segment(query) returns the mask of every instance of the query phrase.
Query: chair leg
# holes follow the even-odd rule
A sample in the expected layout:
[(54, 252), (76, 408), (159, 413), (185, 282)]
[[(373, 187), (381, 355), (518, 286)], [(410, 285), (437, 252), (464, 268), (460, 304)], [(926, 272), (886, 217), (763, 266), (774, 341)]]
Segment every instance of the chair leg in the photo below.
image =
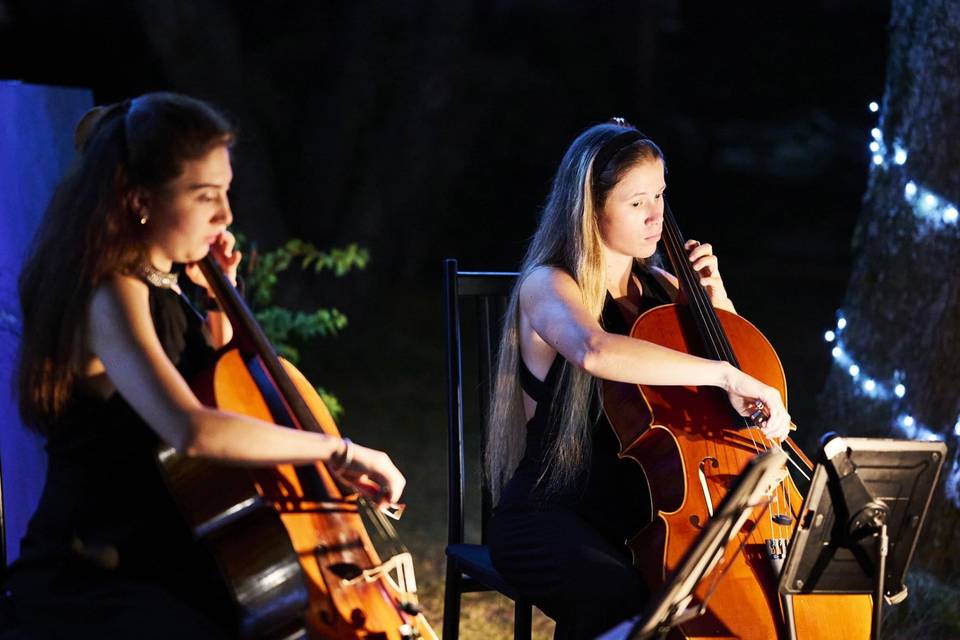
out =
[(448, 556), (445, 585), (442, 636), (443, 640), (458, 640), (461, 599), (461, 572), (457, 562)]
[(527, 601), (518, 599), (515, 603), (514, 626), (514, 640), (530, 640), (532, 633), (532, 605)]

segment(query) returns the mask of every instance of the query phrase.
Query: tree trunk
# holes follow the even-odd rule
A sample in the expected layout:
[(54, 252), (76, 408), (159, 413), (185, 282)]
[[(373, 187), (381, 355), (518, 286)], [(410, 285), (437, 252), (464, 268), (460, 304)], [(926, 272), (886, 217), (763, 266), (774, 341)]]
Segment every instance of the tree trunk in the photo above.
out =
[(960, 3), (950, 0), (893, 0), (890, 25), (891, 41), (885, 92), (871, 140), (877, 141), (863, 207), (853, 241), (855, 260), (841, 314), (847, 325), (837, 330), (836, 361), (820, 399), (822, 424), (843, 434), (944, 439), (950, 448), (940, 487), (930, 510), (914, 563), (945, 579), (960, 574), (960, 561), (952, 550), (960, 520), (958, 493), (957, 427), (960, 397), (955, 388), (960, 377), (960, 286), (956, 263), (960, 247), (956, 210), (960, 197), (960, 47)]

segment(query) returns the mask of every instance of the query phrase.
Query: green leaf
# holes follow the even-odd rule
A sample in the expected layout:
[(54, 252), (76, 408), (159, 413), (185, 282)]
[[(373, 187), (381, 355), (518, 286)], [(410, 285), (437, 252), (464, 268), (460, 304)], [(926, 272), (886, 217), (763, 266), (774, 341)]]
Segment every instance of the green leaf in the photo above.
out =
[(345, 411), (343, 407), (335, 395), (332, 394), (323, 387), (317, 386), (316, 390), (333, 417), (336, 419), (343, 415)]
[[(244, 252), (245, 260), (242, 273), (246, 284), (247, 299), (255, 310), (255, 316), (279, 355), (295, 364), (299, 362), (301, 350), (309, 341), (319, 337), (335, 336), (347, 326), (348, 318), (336, 308), (318, 308), (309, 312), (293, 310), (274, 304), (275, 289), (283, 272), (287, 271), (296, 260), (301, 271), (311, 270), (315, 273), (330, 271), (336, 277), (342, 277), (354, 269), (363, 270), (369, 262), (369, 251), (355, 243), (323, 250), (299, 238), (290, 238), (280, 246), (269, 251), (260, 251), (255, 241), (241, 232), (233, 230), (237, 240), (237, 248)], [(345, 411), (335, 395), (318, 386), (317, 391), (335, 418)]]

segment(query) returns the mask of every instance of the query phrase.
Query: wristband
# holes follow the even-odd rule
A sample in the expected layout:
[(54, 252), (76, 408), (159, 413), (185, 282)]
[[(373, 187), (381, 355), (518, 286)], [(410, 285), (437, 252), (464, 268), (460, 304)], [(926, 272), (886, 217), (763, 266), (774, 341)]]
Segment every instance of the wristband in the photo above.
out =
[(344, 445), (343, 453), (336, 452), (330, 461), (332, 465), (333, 471), (339, 471), (350, 466), (354, 454), (351, 438), (342, 438), (341, 440)]

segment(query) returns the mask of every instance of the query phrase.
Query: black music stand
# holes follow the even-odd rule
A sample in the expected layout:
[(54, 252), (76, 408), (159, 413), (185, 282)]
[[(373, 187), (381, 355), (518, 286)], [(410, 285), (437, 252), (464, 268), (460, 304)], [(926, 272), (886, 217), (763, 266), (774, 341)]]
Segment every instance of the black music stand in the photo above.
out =
[(665, 638), (670, 629), (701, 615), (706, 611), (707, 602), (692, 604), (694, 597), (694, 591), (701, 581), (721, 560), (727, 546), (757, 507), (769, 504), (772, 491), (787, 475), (786, 465), (787, 455), (778, 449), (771, 449), (757, 456), (737, 479), (695, 542), (686, 553), (671, 577), (650, 602), (644, 614), (621, 624), (600, 636), (597, 640), (646, 640), (652, 638)]
[(940, 442), (859, 438), (843, 438), (829, 432), (821, 440), (821, 462), (816, 467), (779, 581), (779, 592), (786, 594), (873, 594), (872, 638), (879, 640), (883, 601), (896, 605), (908, 596), (903, 580), (916, 545), (947, 451), (946, 443)]

